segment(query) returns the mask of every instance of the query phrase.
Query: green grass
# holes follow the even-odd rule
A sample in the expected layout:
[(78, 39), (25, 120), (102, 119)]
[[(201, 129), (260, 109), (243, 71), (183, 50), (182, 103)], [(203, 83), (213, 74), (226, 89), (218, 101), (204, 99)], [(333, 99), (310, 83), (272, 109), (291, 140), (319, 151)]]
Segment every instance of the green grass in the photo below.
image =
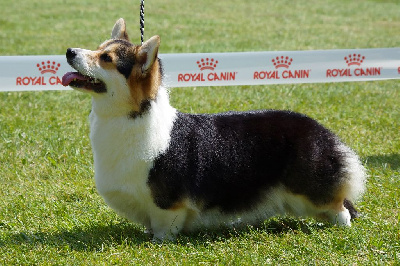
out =
[[(55, 264), (59, 265), (92, 264), (245, 264), (400, 264), (400, 136), (400, 83), (394, 80), (380, 82), (340, 83), (293, 85), (187, 88), (171, 89), (171, 103), (181, 111), (198, 113), (269, 108), (293, 110), (308, 114), (333, 130), (360, 155), (370, 175), (367, 185), (367, 192), (357, 206), (364, 215), (349, 228), (329, 227), (311, 219), (275, 218), (267, 221), (259, 228), (249, 228), (243, 231), (217, 230), (179, 236), (176, 243), (152, 244), (141, 226), (129, 222), (119, 217), (107, 207), (96, 191), (93, 179), (92, 155), (89, 139), (88, 119), (90, 100), (87, 96), (74, 91), (20, 92), (0, 92), (0, 264)], [(154, 0), (146, 2), (146, 38), (158, 33), (162, 37), (161, 53), (251, 51), (395, 47), (400, 45), (400, 1), (318, 1), (314, 0), (284, 1), (249, 0), (214, 1)], [(109, 37), (111, 28), (118, 17), (126, 18), (131, 38), (136, 44), (140, 39), (138, 20), (139, 1), (49, 0), (0, 1), (0, 55), (64, 54), (67, 47), (81, 47), (92, 49)]]

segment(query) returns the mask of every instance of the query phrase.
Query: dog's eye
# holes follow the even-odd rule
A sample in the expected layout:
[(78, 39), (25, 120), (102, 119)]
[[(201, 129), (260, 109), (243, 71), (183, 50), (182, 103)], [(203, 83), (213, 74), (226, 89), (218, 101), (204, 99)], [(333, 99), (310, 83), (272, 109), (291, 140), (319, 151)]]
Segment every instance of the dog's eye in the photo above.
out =
[(110, 55), (106, 53), (105, 53), (101, 55), (100, 58), (102, 61), (107, 62), (112, 62), (112, 59)]

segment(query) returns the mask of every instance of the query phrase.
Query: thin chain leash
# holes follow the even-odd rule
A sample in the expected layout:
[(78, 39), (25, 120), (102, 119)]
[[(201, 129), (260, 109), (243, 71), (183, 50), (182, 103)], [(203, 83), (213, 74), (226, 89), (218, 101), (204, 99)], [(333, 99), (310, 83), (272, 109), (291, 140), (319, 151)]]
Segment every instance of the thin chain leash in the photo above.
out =
[(144, 0), (141, 0), (140, 9), (140, 24), (141, 40), (141, 44), (143, 44), (144, 40)]

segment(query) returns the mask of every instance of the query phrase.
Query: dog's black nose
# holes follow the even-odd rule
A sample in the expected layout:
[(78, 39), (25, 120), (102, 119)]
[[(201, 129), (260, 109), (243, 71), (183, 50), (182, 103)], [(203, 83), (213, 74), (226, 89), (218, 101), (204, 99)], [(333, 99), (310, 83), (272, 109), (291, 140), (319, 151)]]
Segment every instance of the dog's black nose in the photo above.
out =
[(75, 49), (69, 48), (68, 47), (66, 54), (67, 59), (72, 59), (77, 55), (75, 51), (73, 50)]

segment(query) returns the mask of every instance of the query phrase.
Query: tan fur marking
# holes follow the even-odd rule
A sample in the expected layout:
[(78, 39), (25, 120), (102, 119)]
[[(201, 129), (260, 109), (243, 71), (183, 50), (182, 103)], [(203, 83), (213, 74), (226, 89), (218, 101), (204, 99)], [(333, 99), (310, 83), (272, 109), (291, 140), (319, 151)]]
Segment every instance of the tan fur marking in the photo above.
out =
[[(101, 67), (105, 69), (116, 69), (116, 67), (114, 63), (112, 62), (104, 62), (100, 57), (105, 51), (108, 45), (107, 46), (107, 42), (98, 47), (98, 48), (95, 55), (96, 61), (98, 61)], [(116, 48), (114, 47), (118, 45), (111, 45), (107, 50), (108, 55), (112, 58), (114, 62), (114, 54), (111, 52)]]
[(339, 188), (335, 197), (332, 202), (326, 205), (320, 206), (319, 207), (319, 208), (322, 212), (317, 215), (318, 218), (322, 220), (329, 221), (330, 221), (331, 216), (325, 211), (329, 210), (337, 212), (335, 213), (343, 212), (345, 209), (344, 205), (344, 201), (346, 197), (346, 189), (347, 189), (346, 185), (344, 185), (340, 188)]
[(347, 193), (349, 189), (348, 187), (349, 185), (348, 183), (344, 183), (337, 191), (337, 192), (333, 201), (331, 205), (331, 208), (335, 210), (341, 211), (345, 210), (344, 203), (344, 201), (346, 198)]
[(134, 107), (134, 111), (139, 111), (141, 103), (146, 100), (154, 100), (158, 92), (158, 89), (161, 84), (161, 75), (159, 71), (159, 64), (157, 59), (151, 67), (151, 71), (147, 73), (143, 73), (141, 68), (143, 60), (142, 58), (137, 58), (137, 62), (140, 64), (136, 64), (132, 70), (132, 72), (128, 80), (128, 83), (133, 101)]
[(101, 53), (99, 54), (98, 55), (98, 59), (97, 59), (100, 65), (103, 69), (111, 70), (112, 69), (116, 69), (116, 67), (114, 63), (112, 62), (105, 62), (102, 60), (100, 58)]
[(173, 211), (181, 209), (186, 208), (186, 205), (184, 201), (182, 202), (177, 202), (168, 209), (169, 210), (173, 210)]

